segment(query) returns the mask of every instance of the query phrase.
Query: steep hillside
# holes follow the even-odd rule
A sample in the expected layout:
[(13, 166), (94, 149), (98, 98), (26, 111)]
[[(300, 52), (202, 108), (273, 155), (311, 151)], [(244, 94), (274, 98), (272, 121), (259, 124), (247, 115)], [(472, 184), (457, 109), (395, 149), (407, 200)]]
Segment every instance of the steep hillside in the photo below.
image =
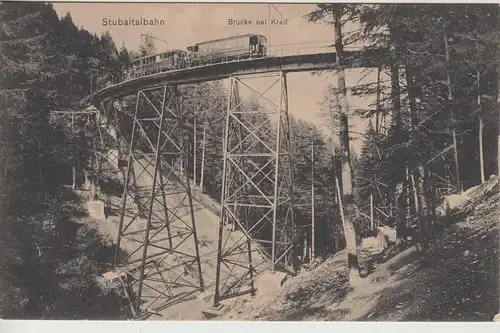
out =
[(443, 228), (435, 232), (429, 254), (425, 258), (412, 247), (379, 266), (353, 290), (348, 288), (345, 261), (345, 253), (341, 252), (330, 258), (311, 271), (305, 272), (285, 283), (284, 287), (273, 295), (264, 295), (232, 301), (231, 308), (221, 319), (268, 320), (325, 320), (344, 321), (348, 320), (391, 321), (409, 320), (416, 321), (491, 321), (499, 309), (499, 205), (500, 201), (499, 178), (495, 177), (481, 186), (466, 192), (467, 199), (454, 210)]

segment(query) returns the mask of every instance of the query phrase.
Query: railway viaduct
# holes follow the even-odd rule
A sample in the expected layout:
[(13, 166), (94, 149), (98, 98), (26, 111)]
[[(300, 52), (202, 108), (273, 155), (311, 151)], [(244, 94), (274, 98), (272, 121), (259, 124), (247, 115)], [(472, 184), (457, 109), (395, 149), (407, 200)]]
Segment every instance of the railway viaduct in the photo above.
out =
[[(131, 303), (131, 309), (136, 317), (153, 313), (207, 290), (213, 293), (213, 312), (219, 310), (223, 299), (247, 293), (255, 294), (254, 280), (263, 272), (285, 272), (291, 274), (294, 225), (288, 108), (287, 73), (335, 70), (339, 62), (335, 52), (318, 53), (258, 58), (169, 71), (135, 78), (106, 87), (93, 94), (84, 102), (97, 108), (96, 137), (102, 138), (95, 144), (97, 179), (107, 171), (122, 174), (124, 189), (119, 210), (119, 223), (113, 276), (120, 280)], [(217, 249), (211, 268), (215, 275), (215, 283), (204, 282), (200, 254), (200, 242), (194, 205), (193, 182), (183, 170), (187, 162), (187, 143), (181, 134), (184, 125), (182, 110), (176, 102), (179, 96), (178, 86), (224, 79), (229, 80), (223, 151), (223, 171), (218, 230)], [(342, 67), (347, 68), (372, 67), (360, 51), (345, 51), (342, 56)], [(253, 96), (268, 107), (258, 111), (247, 112), (241, 106), (240, 94), (243, 89), (249, 90)], [(135, 99), (135, 110), (131, 116), (124, 117), (119, 101), (127, 96)], [(265, 91), (252, 87), (252, 79), (267, 77), (272, 81)], [(259, 131), (265, 125), (271, 126), (274, 135), (264, 137)], [(126, 136), (120, 135), (125, 121), (132, 132)], [(273, 86), (278, 93), (272, 98), (265, 95)], [(108, 163), (110, 159), (120, 158), (120, 162)], [(126, 248), (125, 259), (120, 253)], [(102, 139), (106, 134), (112, 141)]]

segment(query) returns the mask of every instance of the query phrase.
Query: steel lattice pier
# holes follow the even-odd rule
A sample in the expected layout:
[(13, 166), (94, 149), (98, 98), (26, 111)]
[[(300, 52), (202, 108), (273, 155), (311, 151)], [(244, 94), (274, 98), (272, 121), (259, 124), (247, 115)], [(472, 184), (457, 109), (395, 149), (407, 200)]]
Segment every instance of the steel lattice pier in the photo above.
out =
[(114, 264), (115, 270), (126, 274), (126, 284), (136, 317), (148, 312), (154, 312), (192, 297), (204, 288), (198, 246), (192, 198), (188, 175), (181, 170), (181, 165), (187, 165), (187, 149), (185, 148), (184, 121), (179, 101), (179, 94), (176, 87), (163, 86), (138, 91), (135, 103), (132, 130), (129, 136), (128, 159), (124, 174), (125, 178), (124, 191), (121, 203), (118, 237)]
[[(222, 212), (219, 225), (217, 267), (214, 300), (214, 306), (218, 306), (220, 300), (245, 293), (255, 293), (255, 276), (266, 270), (277, 270), (290, 271), (294, 229), (292, 179), (290, 153), (290, 134), (286, 77), (283, 72), (264, 75), (231, 77), (228, 95), (223, 154), (224, 163), (221, 202)], [(241, 98), (245, 91), (250, 94), (250, 102), (246, 103)]]

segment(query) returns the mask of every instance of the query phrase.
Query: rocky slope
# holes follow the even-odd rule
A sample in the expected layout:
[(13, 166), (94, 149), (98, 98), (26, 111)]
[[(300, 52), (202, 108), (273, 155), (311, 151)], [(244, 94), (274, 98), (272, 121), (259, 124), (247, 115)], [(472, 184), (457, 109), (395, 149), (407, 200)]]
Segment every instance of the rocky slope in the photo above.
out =
[(221, 319), (238, 320), (297, 320), (344, 321), (348, 320), (373, 321), (491, 321), (499, 309), (499, 239), (500, 199), (499, 178), (495, 177), (484, 184), (466, 192), (466, 196), (447, 218), (444, 227), (435, 231), (429, 254), (425, 258), (412, 247), (380, 265), (353, 290), (348, 287), (345, 262), (346, 254), (341, 252), (322, 263), (316, 268), (286, 282), (282, 289), (270, 294), (235, 300), (228, 304), (230, 309)]

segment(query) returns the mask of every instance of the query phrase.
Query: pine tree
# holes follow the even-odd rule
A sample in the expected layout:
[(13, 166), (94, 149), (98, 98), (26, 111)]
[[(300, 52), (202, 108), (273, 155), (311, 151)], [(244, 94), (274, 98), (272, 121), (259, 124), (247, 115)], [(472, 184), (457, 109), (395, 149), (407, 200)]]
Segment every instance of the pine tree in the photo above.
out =
[(336, 96), (339, 102), (341, 120), (339, 142), (341, 143), (342, 179), (342, 202), (340, 208), (343, 221), (344, 232), (347, 245), (349, 274), (349, 279), (351, 286), (355, 285), (359, 277), (359, 268), (357, 250), (357, 242), (355, 226), (353, 221), (355, 211), (353, 189), (353, 170), (351, 162), (351, 155), (348, 118), (349, 114), (347, 102), (347, 93), (343, 60), (345, 37), (342, 32), (342, 27), (346, 20), (354, 20), (358, 14), (359, 5), (331, 4), (319, 4), (317, 8), (307, 16), (310, 21), (314, 22), (325, 18), (334, 26), (335, 47), (337, 63), (337, 76), (338, 80)]
[(141, 43), (139, 47), (139, 56), (142, 57), (149, 55), (152, 55), (158, 52), (156, 47), (154, 38), (148, 35), (142, 35), (142, 38)]

